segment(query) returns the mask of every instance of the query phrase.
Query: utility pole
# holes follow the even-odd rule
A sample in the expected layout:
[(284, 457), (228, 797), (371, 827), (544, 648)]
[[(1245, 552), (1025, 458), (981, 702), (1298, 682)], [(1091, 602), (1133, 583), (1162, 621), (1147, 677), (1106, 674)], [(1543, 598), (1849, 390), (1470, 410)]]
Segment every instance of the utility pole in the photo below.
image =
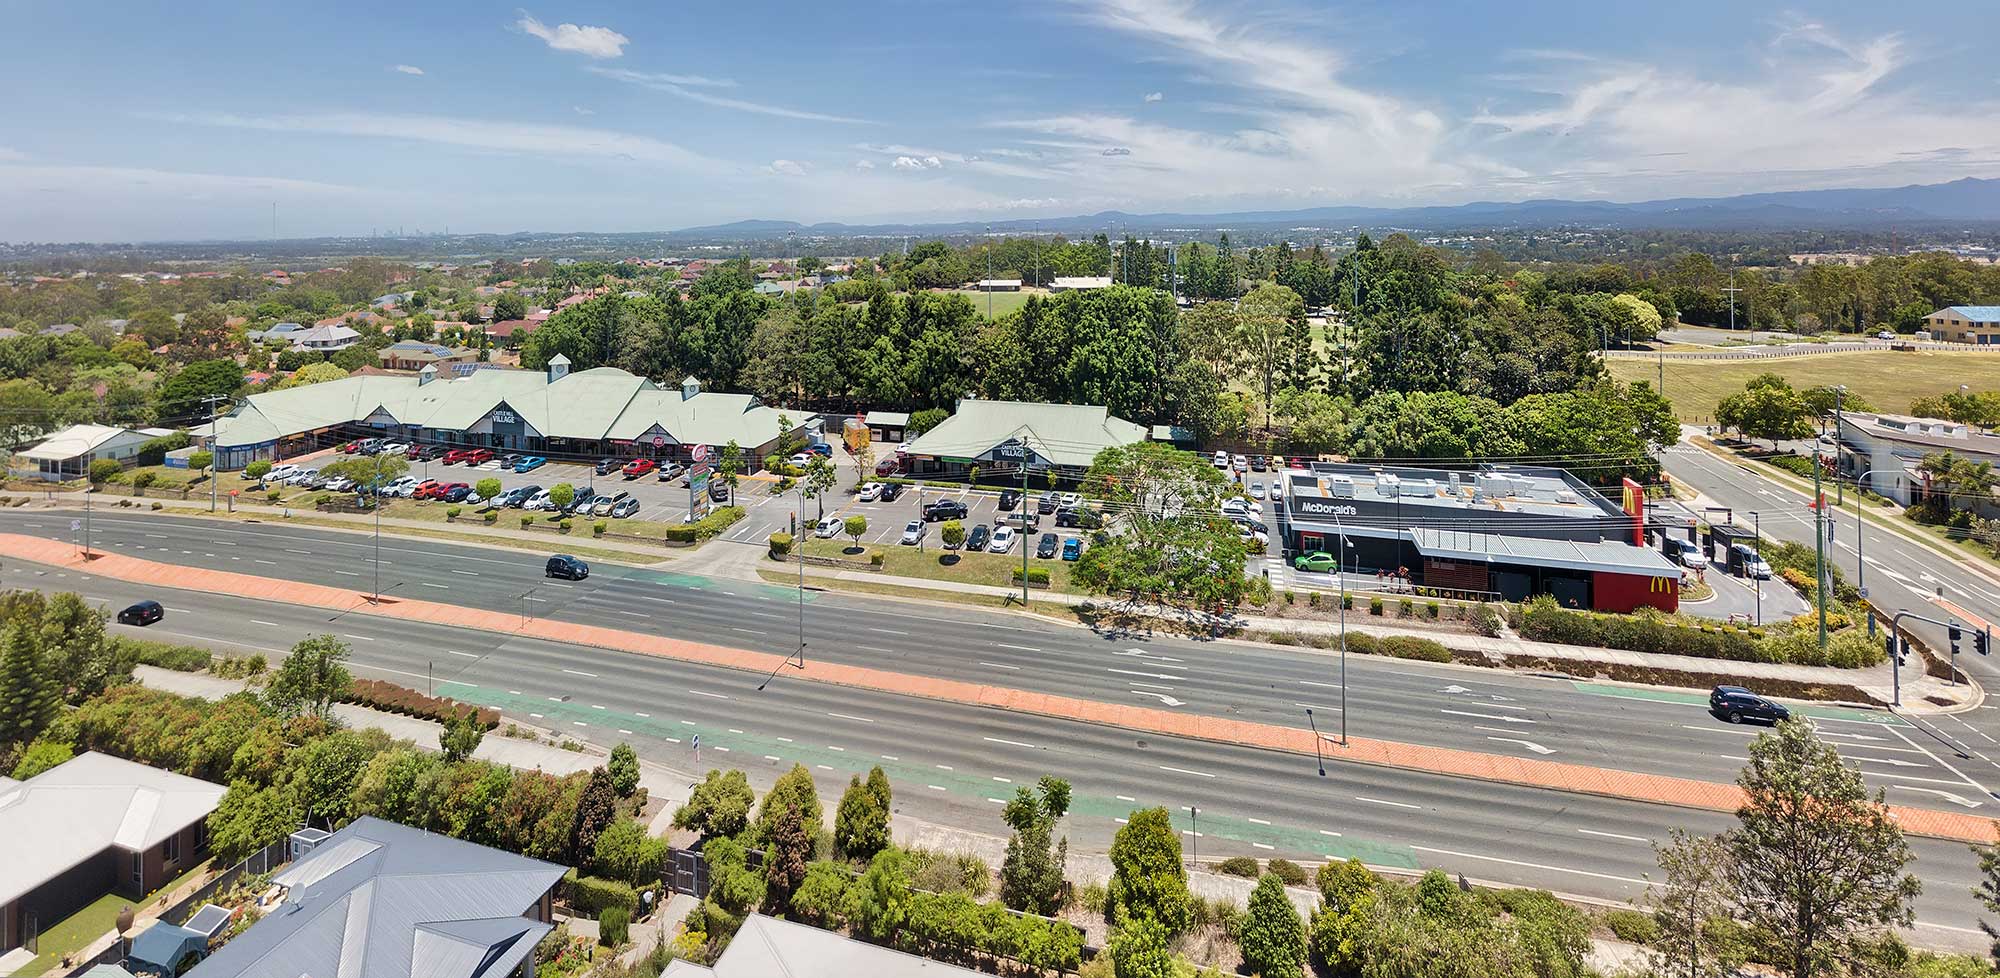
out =
[(211, 513), (215, 512), (217, 507), (217, 487), (215, 451), (216, 447), (216, 424), (218, 416), (213, 407), (215, 402), (230, 400), (227, 395), (212, 394), (203, 397), (202, 402), (211, 415), (211, 429), (208, 447), (210, 462), (208, 475), (211, 486)]
[(1837, 384), (1834, 388), (1835, 398), (1834, 451), (1836, 494), (1836, 505), (1844, 504), (1844, 484), (1841, 478), (1840, 426), (1842, 418), (1842, 401), (1846, 386)]
[(1821, 454), (1816, 449), (1814, 457), (1814, 499), (1813, 506), (1815, 514), (1816, 594), (1819, 648), (1823, 651), (1827, 643), (1827, 618), (1826, 607), (1827, 579), (1828, 575), (1825, 558), (1826, 532), (1829, 525), (1821, 483)]
[[(1762, 623), (1761, 582), (1762, 578), (1753, 573), (1751, 574), (1756, 591), (1756, 624), (1761, 627)], [(1758, 512), (1754, 511), (1750, 513), (1753, 519), (1753, 530), (1759, 545), (1752, 552), (1761, 552), (1761, 533), (1760, 516)]]
[(1734, 272), (1732, 267), (1729, 287), (1722, 289), (1728, 296), (1729, 302), (1729, 327), (1731, 331), (1735, 331), (1735, 294), (1742, 290), (1734, 286), (1733, 281)]
[(1028, 604), (1028, 525), (1028, 517), (1029, 507), (1033, 504), (1028, 493), (1028, 451), (1026, 439), (1023, 437), (1021, 446), (1022, 498), (1020, 511), (1022, 562), (1022, 604), (1025, 609)]

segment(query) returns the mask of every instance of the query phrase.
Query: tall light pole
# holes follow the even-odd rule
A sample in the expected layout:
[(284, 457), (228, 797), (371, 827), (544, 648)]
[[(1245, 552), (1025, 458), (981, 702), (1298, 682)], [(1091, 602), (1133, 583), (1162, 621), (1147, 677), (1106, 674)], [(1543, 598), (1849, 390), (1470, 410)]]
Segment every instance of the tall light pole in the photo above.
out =
[(216, 424), (219, 416), (212, 406), (218, 401), (228, 402), (229, 396), (212, 394), (203, 397), (201, 401), (210, 414), (211, 428), (208, 449), (210, 457), (209, 478), (211, 485), (211, 513), (215, 512), (217, 507), (217, 484), (215, 459), (216, 439)]
[[(1762, 621), (1761, 614), (1762, 610), (1761, 601), (1761, 579), (1753, 571), (1751, 575), (1756, 594), (1756, 623), (1761, 627)], [(1750, 514), (1753, 519), (1753, 531), (1758, 542), (1758, 547), (1753, 549), (1753, 553), (1759, 553), (1761, 546), (1761, 533), (1759, 513), (1753, 510)]]
[(1339, 583), (1340, 685), (1340, 716), (1341, 746), (1348, 746), (1347, 721), (1347, 687), (1346, 674), (1347, 652), (1345, 613), (1349, 601), (1345, 578), (1345, 557), (1350, 545), (1344, 530), (1344, 525), (1336, 514), (1335, 520), (1340, 542), (1340, 553), (1336, 560)]

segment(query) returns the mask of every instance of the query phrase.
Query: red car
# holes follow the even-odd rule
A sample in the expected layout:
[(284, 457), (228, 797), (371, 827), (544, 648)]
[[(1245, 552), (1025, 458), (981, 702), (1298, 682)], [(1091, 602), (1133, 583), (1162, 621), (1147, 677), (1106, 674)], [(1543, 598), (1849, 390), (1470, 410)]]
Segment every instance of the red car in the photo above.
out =
[(473, 450), (468, 449), (454, 449), (445, 453), (440, 460), (440, 464), (449, 465), (465, 462)]
[(485, 449), (473, 449), (468, 451), (464, 461), (468, 466), (476, 466), (492, 460), (495, 456), (491, 450)]
[(337, 450), (342, 453), (351, 454), (355, 452), (359, 444), (359, 441), (351, 441), (338, 446)]
[(410, 499), (428, 499), (435, 498), (446, 486), (438, 480), (427, 480), (422, 482), (412, 490)]
[(634, 479), (642, 476), (657, 468), (657, 463), (651, 459), (641, 458), (629, 460), (622, 468), (622, 473), (628, 479)]
[(901, 459), (898, 455), (880, 460), (876, 465), (874, 473), (878, 476), (888, 476), (899, 472)]

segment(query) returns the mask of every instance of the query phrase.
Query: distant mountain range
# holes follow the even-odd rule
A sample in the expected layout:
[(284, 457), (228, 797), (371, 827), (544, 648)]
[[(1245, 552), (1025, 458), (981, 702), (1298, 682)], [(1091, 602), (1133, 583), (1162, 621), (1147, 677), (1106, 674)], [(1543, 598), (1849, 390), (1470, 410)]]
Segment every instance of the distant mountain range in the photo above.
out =
[(1706, 198), (1674, 198), (1630, 203), (1552, 199), (1401, 208), (1345, 206), (1203, 214), (1102, 212), (1094, 214), (1026, 220), (860, 225), (833, 223), (808, 224), (779, 220), (751, 220), (671, 231), (671, 238), (757, 239), (794, 234), (850, 237), (978, 233), (986, 228), (1007, 231), (1075, 232), (1114, 229), (1145, 232), (1173, 229), (1401, 227), (1419, 229), (1563, 226), (1737, 230), (1765, 228), (1876, 227), (1891, 225), (1929, 226), (2000, 221), (2000, 179), (1965, 178), (1947, 183), (1886, 188), (1789, 191)]

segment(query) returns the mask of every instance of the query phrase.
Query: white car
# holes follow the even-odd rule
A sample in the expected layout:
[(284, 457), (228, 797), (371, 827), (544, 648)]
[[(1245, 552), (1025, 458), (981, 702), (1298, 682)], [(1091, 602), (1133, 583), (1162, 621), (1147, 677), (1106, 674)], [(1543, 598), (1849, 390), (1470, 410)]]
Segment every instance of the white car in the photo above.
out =
[(844, 518), (836, 515), (823, 518), (816, 525), (814, 532), (815, 536), (821, 538), (830, 538), (838, 535), (842, 532), (844, 525)]
[(787, 464), (791, 466), (802, 470), (807, 467), (812, 456), (806, 453), (796, 453), (787, 460)]
[(1256, 500), (1261, 500), (1266, 498), (1266, 487), (1264, 483), (1259, 482), (1251, 484), (1249, 491), (1251, 497)]
[(1001, 554), (1010, 552), (1016, 535), (1013, 527), (1002, 526), (995, 529), (987, 549), (990, 553)]
[(1709, 566), (1709, 561), (1699, 548), (1690, 547), (1682, 551), (1679, 558), (1682, 566), (1692, 570), (1703, 570)]
[(406, 455), (410, 447), (408, 443), (392, 441), (382, 444), (378, 450), (378, 454), (391, 455)]
[(1248, 460), (1246, 456), (1241, 454), (1237, 454), (1232, 457), (1232, 464), (1234, 469), (1239, 472), (1244, 472), (1248, 470)]
[(340, 492), (345, 492), (350, 490), (354, 487), (354, 483), (349, 479), (345, 477), (336, 477), (327, 481), (323, 488), (329, 491)]
[(294, 473), (298, 470), (298, 465), (291, 463), (286, 463), (273, 467), (264, 477), (264, 481), (271, 482), (284, 482)]
[(1896, 334), (1886, 330), (1878, 331), (1875, 335), (1877, 339), (1884, 340), (1894, 340)]
[(526, 510), (539, 510), (550, 508), (550, 490), (545, 488), (535, 493), (521, 507)]
[(382, 488), (382, 495), (394, 498), (407, 498), (421, 481), (414, 476), (404, 476), (393, 480)]
[(1263, 508), (1261, 504), (1245, 497), (1237, 496), (1224, 501), (1221, 508), (1224, 515), (1245, 515), (1254, 514), (1259, 516), (1263, 515)]
[(869, 482), (861, 486), (857, 498), (861, 501), (876, 501), (880, 496), (883, 487), (881, 483)]
[(317, 469), (303, 468), (295, 470), (283, 479), (285, 484), (297, 486), (305, 483), (317, 475)]
[(1073, 492), (1066, 492), (1058, 495), (1057, 500), (1058, 506), (1062, 508), (1075, 508), (1082, 502), (1080, 494)]
[(1228, 453), (1220, 451), (1216, 451), (1213, 456), (1213, 465), (1219, 469), (1227, 469), (1230, 464), (1230, 459)]
[(918, 545), (925, 536), (927, 529), (927, 524), (920, 520), (912, 520), (907, 523), (900, 540), (901, 545)]

